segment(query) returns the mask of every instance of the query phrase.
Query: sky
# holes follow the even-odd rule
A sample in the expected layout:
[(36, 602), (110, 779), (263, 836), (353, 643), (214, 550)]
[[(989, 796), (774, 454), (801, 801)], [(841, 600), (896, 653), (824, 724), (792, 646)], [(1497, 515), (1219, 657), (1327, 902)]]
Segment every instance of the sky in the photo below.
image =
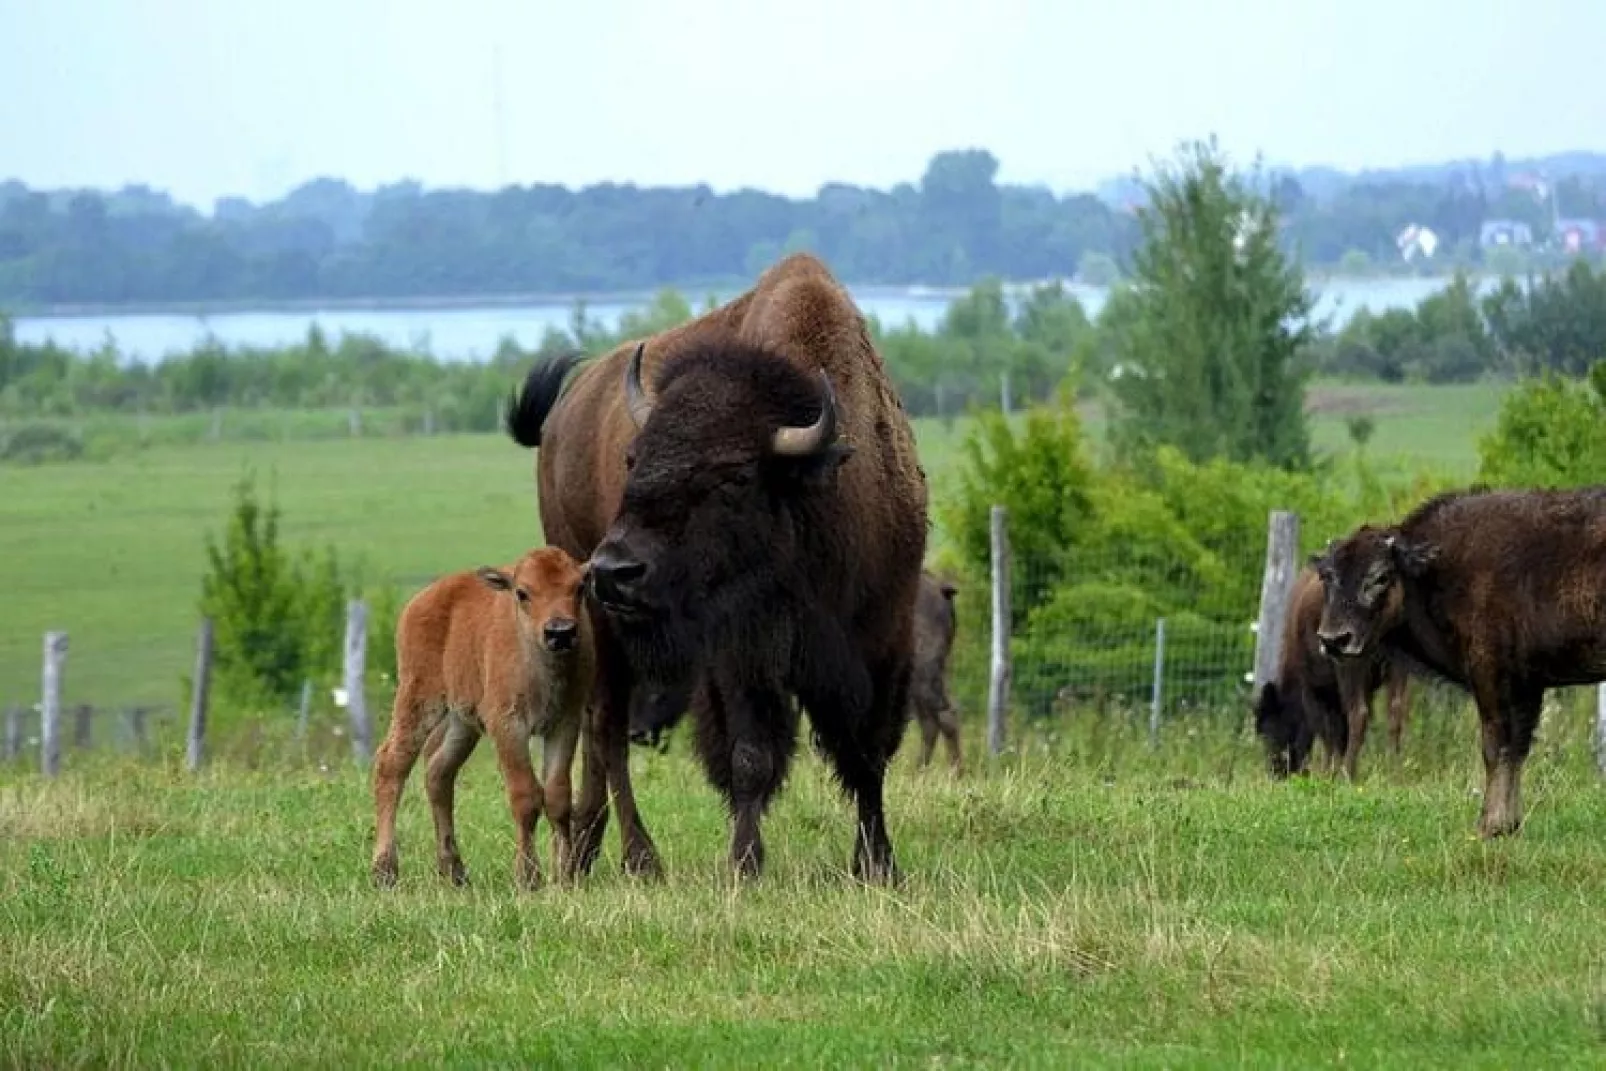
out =
[(883, 187), (918, 179), (934, 151), (986, 147), (1000, 160), (999, 180), (1077, 191), (1169, 155), (1181, 140), (1214, 134), (1234, 160), (1357, 168), (1505, 154), (1510, 158), (1570, 149), (1606, 149), (1606, 97), (1594, 75), (1606, 29), (1605, 0), (1053, 0), (267, 0), (0, 0), (0, 175), (37, 187), (149, 185), (206, 210), (219, 195), (268, 200), (315, 176), (341, 177), (362, 189), (410, 178), (432, 187), (605, 181), (747, 187), (809, 197), (827, 180)]

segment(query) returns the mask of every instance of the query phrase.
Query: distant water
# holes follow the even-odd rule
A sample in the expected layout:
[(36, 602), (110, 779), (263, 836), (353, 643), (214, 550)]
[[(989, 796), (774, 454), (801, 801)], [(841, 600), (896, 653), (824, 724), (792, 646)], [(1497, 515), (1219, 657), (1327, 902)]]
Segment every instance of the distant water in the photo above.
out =
[[(181, 314), (120, 314), (26, 317), (15, 320), (18, 341), (38, 343), (50, 339), (67, 348), (83, 351), (95, 350), (110, 337), (125, 356), (141, 362), (158, 360), (171, 353), (190, 350), (210, 333), (225, 345), (276, 346), (302, 341), (315, 321), (332, 341), (344, 332), (368, 333), (396, 346), (412, 346), (448, 360), (483, 360), (493, 353), (502, 337), (511, 335), (522, 347), (537, 347), (547, 328), (567, 329), (572, 315), (572, 301), (554, 300), (523, 305), (491, 305), (470, 307), (244, 311), (201, 316)], [(1342, 323), (1359, 307), (1375, 310), (1412, 306), (1447, 283), (1444, 278), (1336, 279), (1311, 288), (1319, 295), (1317, 314)], [(860, 308), (889, 328), (912, 320), (928, 331), (939, 323), (949, 303), (964, 291), (928, 288), (853, 287)], [(647, 297), (615, 298), (587, 301), (587, 317), (613, 328), (624, 311), (646, 304)], [(1072, 289), (1090, 316), (1096, 316), (1108, 297), (1106, 289), (1073, 285)], [(694, 307), (700, 307), (702, 295), (695, 295)], [(734, 295), (716, 294), (721, 302)]]

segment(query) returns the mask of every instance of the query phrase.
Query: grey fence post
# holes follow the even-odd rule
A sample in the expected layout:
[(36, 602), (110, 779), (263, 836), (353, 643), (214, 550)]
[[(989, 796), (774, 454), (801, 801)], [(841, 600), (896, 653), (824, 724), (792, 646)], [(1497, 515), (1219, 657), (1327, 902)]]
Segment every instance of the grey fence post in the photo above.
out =
[(991, 668), (988, 708), (988, 737), (990, 752), (995, 756), (1001, 753), (1005, 745), (1005, 724), (1011, 677), (1010, 652), (1010, 559), (1007, 529), (1007, 510), (1002, 506), (994, 505), (991, 510), (992, 632)]
[(187, 744), (187, 768), (192, 772), (198, 770), (203, 762), (207, 712), (213, 647), (213, 623), (209, 617), (202, 617), (198, 639)]
[(20, 706), (12, 705), (7, 709), (4, 729), (3, 748), (0, 754), (8, 762), (16, 759), (21, 753), (24, 709)]
[(1149, 741), (1151, 748), (1158, 748), (1165, 656), (1165, 618), (1156, 619), (1155, 653), (1149, 724)]
[(68, 648), (67, 632), (51, 631), (45, 633), (43, 651), (41, 713), (41, 771), (47, 777), (57, 776), (60, 764), (60, 730), (62, 683), (64, 664)]
[(312, 683), (309, 677), (303, 681), (298, 708), (296, 735), (298, 741), (305, 741), (307, 733), (310, 711), (312, 688)]
[(1597, 687), (1596, 739), (1597, 747), (1597, 763), (1602, 773), (1606, 775), (1606, 682)]
[(344, 679), (354, 756), (358, 764), (366, 764), (370, 755), (370, 730), (364, 690), (367, 607), (361, 599), (349, 601), (345, 642)]
[(1278, 510), (1271, 512), (1268, 524), (1267, 547), (1256, 635), (1253, 688), (1256, 697), (1267, 682), (1274, 678), (1279, 660), (1284, 624), (1296, 574), (1299, 539), (1299, 519), (1296, 513)]

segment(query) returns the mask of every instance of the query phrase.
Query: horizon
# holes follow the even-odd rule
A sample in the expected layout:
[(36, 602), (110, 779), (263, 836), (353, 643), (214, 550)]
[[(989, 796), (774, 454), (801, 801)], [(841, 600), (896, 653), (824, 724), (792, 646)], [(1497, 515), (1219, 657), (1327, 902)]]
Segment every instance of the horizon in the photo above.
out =
[(1180, 142), (1215, 135), (1233, 163), (1282, 170), (1330, 169), (1351, 175), (1487, 159), (1498, 149), (1514, 161), (1574, 151), (1606, 123), (1606, 100), (1591, 92), (1588, 65), (1555, 61), (1553, 43), (1606, 30), (1606, 11), (1584, 0), (1552, 0), (1515, 19), (1441, 0), (1402, 6), (1382, 0), (1291, 8), (1262, 0), (1180, 11), (1166, 0), (1073, 12), (1042, 0), (1010, 0), (983, 11), (953, 0), (912, 14), (885, 0), (817, 0), (806, 9), (761, 10), (730, 0), (698, 0), (673, 12), (643, 0), (543, 9), (497, 0), (446, 9), (418, 0), (353, 0), (335, 7), (285, 0), (271, 10), (198, 7), (166, 0), (125, 7), (61, 0), (49, 6), (0, 5), (0, 35), (30, 44), (0, 71), (0, 97), (9, 101), (0, 172), (36, 189), (112, 190), (143, 185), (208, 214), (222, 197), (267, 204), (320, 177), (366, 191), (399, 182), (487, 192), (515, 185), (707, 187), (721, 194), (749, 189), (805, 200), (829, 182), (879, 189), (916, 181), (936, 151), (983, 147), (999, 159), (999, 185), (1045, 187), (1060, 195), (1094, 193), (1170, 157)]

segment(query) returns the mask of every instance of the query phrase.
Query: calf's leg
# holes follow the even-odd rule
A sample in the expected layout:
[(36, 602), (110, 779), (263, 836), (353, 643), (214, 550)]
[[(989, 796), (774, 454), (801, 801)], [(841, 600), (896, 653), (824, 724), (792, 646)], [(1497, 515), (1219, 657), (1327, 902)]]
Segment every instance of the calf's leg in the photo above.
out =
[(405, 782), (428, 735), (440, 718), (440, 712), (426, 702), (420, 702), (405, 684), (397, 693), (387, 736), (376, 751), (372, 779), (376, 816), (376, 839), (371, 865), (372, 880), (380, 887), (394, 886), (398, 875), (399, 865), (395, 836), (396, 813)]
[(1530, 750), (1541, 708), (1542, 690), (1517, 686), (1491, 677), (1480, 679), (1473, 688), (1479, 713), (1483, 755), (1486, 773), (1484, 797), (1477, 832), (1485, 839), (1516, 833), (1522, 825), (1520, 782), (1522, 766)]
[(932, 759), (939, 733), (939, 729), (936, 719), (920, 705), (916, 705), (915, 714), (919, 724), (919, 729), (921, 736), (921, 748), (918, 758), (918, 763), (921, 768), (927, 767)]
[(1396, 756), (1400, 754), (1404, 724), (1407, 713), (1409, 677), (1403, 669), (1391, 665), (1388, 671), (1387, 684), (1387, 704), (1389, 744), (1391, 753)]
[(543, 738), (543, 796), (547, 818), (552, 828), (554, 868), (560, 882), (569, 883), (577, 876), (576, 860), (572, 830), (571, 799), (571, 770), (584, 715), (584, 710), (577, 710), (567, 721), (556, 727)]
[(961, 751), (959, 725), (952, 703), (945, 703), (937, 713), (937, 727), (946, 740), (952, 770), (956, 773), (962, 772), (963, 765)]
[(480, 739), (480, 731), (453, 713), (447, 717), (438, 731), (431, 736), (425, 751), (431, 751), (426, 768), (426, 790), (433, 815), (437, 838), (437, 865), (440, 875), (459, 885), (467, 885), (468, 879), (455, 837), (454, 803), (456, 778), (462, 766), (470, 756)]
[(514, 716), (502, 716), (487, 727), (495, 745), (511, 812), (517, 830), (517, 842), (514, 864), (515, 881), (521, 889), (536, 889), (541, 883), (540, 867), (534, 848), (534, 832), (542, 810), (543, 800), (542, 787), (535, 776), (530, 755), (530, 735), (524, 719)]

